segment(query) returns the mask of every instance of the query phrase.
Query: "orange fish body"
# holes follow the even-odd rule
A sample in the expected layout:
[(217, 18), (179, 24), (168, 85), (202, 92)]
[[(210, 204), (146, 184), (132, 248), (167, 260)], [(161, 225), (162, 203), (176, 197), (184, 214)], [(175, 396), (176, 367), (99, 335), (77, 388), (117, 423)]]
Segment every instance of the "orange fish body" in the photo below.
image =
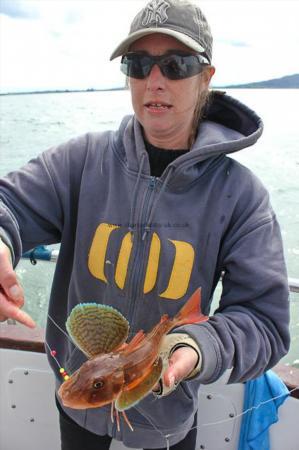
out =
[[(117, 327), (122, 326), (120, 337), (113, 339), (113, 343), (103, 344), (103, 332), (97, 344), (96, 348), (88, 347), (90, 340), (82, 341), (82, 335), (86, 333), (86, 322), (82, 310), (87, 307), (94, 310), (90, 316), (95, 317), (94, 308), (100, 308), (102, 315), (100, 322), (103, 325), (103, 316), (107, 311), (107, 306), (89, 304), (77, 305), (72, 312), (67, 323), (67, 329), (75, 342), (90, 358), (70, 378), (62, 384), (58, 392), (63, 404), (68, 407), (76, 409), (96, 408), (113, 402), (118, 411), (124, 411), (137, 403), (150, 392), (161, 376), (163, 365), (159, 355), (162, 339), (170, 330), (181, 325), (206, 321), (209, 317), (202, 315), (200, 307), (200, 289), (198, 289), (185, 304), (174, 318), (170, 318), (166, 315), (162, 316), (160, 321), (147, 335), (142, 331), (138, 332), (128, 344), (124, 344), (128, 331), (125, 325), (126, 321), (120, 313), (109, 306), (108, 311), (114, 324), (117, 321)], [(89, 326), (98, 332), (98, 325), (96, 326), (90, 321)], [(117, 328), (110, 324), (106, 328), (111, 332)], [(110, 345), (114, 345), (114, 349), (104, 352)], [(78, 332), (77, 323), (81, 324)], [(76, 310), (73, 314), (77, 317), (72, 318), (72, 314)], [(90, 332), (95, 337), (95, 332)]]

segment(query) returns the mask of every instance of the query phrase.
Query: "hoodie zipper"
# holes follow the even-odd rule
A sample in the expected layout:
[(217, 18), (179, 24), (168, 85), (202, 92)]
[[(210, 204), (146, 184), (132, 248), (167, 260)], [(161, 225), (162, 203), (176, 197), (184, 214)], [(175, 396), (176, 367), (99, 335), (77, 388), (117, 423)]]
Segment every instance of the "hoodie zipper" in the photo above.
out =
[(157, 182), (157, 178), (151, 175), (147, 190), (143, 204), (141, 215), (141, 229), (136, 228), (136, 232), (134, 235), (134, 242), (133, 247), (135, 246), (134, 262), (130, 276), (128, 291), (130, 300), (130, 304), (128, 314), (128, 320), (133, 330), (134, 317), (135, 315), (136, 304), (137, 300), (141, 293), (140, 284), (143, 266), (142, 261), (147, 242), (147, 240), (142, 241), (143, 230), (143, 226), (146, 222), (150, 208), (151, 201), (154, 193)]

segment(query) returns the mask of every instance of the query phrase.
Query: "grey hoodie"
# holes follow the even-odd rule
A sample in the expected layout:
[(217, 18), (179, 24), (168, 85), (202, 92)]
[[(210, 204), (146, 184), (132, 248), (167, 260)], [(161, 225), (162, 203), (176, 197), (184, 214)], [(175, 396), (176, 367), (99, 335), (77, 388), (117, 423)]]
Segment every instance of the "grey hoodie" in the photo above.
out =
[[(172, 394), (158, 400), (151, 394), (127, 412), (135, 431), (131, 432), (125, 425), (119, 433), (110, 420), (110, 407), (81, 411), (65, 408), (67, 414), (84, 427), (98, 434), (109, 434), (131, 447), (165, 447), (165, 435), (170, 433), (170, 444), (180, 441), (190, 429), (197, 406), (197, 396), (200, 383), (208, 384), (218, 379), (226, 369), (232, 368), (230, 382), (241, 382), (256, 377), (275, 364), (287, 352), (289, 344), (288, 286), (280, 232), (267, 192), (259, 180), (247, 168), (225, 155), (254, 144), (262, 132), (262, 121), (248, 108), (226, 95), (216, 94), (199, 128), (197, 138), (190, 151), (174, 160), (159, 178), (152, 177), (140, 125), (134, 116), (125, 117), (117, 132), (89, 133), (43, 153), (24, 167), (2, 179), (0, 183), (0, 216), (1, 236), (13, 249), (16, 265), (22, 253), (39, 244), (62, 242), (50, 299), (49, 314), (62, 329), (71, 310), (77, 303), (94, 301), (112, 305), (122, 312), (129, 322), (131, 336), (141, 329), (147, 331), (158, 322), (163, 312), (173, 316), (196, 289), (202, 287), (202, 311), (208, 315), (214, 290), (222, 274), (222, 294), (219, 306), (208, 322), (181, 327), (175, 330), (189, 334), (198, 344), (202, 353), (202, 369), (196, 378), (180, 384)], [(84, 361), (84, 357), (50, 320), (47, 327), (47, 342), (57, 353), (60, 364), (72, 373)], [(49, 358), (59, 385), (61, 378), (53, 358)]]

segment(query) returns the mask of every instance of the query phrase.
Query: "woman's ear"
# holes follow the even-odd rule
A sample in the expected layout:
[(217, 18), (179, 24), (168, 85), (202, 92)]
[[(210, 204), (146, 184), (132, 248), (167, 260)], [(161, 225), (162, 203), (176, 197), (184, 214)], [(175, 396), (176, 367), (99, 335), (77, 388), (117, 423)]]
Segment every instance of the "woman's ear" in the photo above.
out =
[(214, 66), (207, 66), (202, 73), (202, 79), (207, 88), (208, 87), (210, 83), (212, 78), (214, 75), (216, 70)]

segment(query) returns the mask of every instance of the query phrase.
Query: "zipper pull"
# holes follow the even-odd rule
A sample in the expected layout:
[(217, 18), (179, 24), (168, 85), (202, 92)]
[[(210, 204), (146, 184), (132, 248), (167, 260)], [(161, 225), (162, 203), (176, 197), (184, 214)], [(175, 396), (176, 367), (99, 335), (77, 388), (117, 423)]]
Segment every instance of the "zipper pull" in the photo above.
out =
[(149, 186), (151, 190), (152, 188), (152, 191), (155, 187), (156, 183), (156, 178), (155, 176), (151, 176), (150, 178), (150, 182)]

